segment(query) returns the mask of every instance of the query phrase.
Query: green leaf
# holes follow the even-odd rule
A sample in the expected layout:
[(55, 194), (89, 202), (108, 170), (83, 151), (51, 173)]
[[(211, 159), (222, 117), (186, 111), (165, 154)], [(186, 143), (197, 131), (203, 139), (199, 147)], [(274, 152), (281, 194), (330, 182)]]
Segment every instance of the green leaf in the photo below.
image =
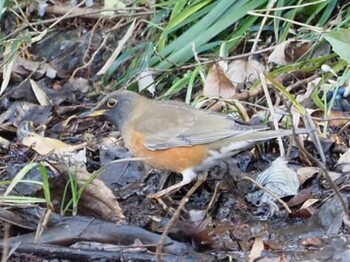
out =
[(318, 90), (316, 87), (312, 93), (311, 98), (312, 96), (312, 101), (314, 102), (316, 106), (322, 110), (325, 110), (325, 105), (321, 99), (320, 99), (318, 94)]
[(8, 187), (5, 193), (4, 192), (4, 196), (7, 196), (13, 189), (24, 177), (27, 173), (35, 167), (39, 165), (38, 163), (30, 163), (22, 168), (13, 179), (11, 183)]
[(272, 77), (268, 75), (264, 76), (283, 94), (288, 98), (299, 111), (303, 116), (306, 112), (305, 108), (296, 100), (295, 96), (289, 93), (284, 86), (277, 81)]
[(349, 64), (350, 60), (350, 29), (338, 29), (338, 30), (325, 33), (323, 33), (323, 37), (330, 43), (332, 47), (334, 52), (339, 55), (340, 58), (348, 62)]
[(38, 166), (42, 176), (43, 182), (43, 190), (46, 201), (48, 207), (53, 210), (53, 204), (51, 200), (50, 186), (49, 181), (49, 176), (47, 170), (47, 168), (43, 165), (41, 164)]
[(339, 0), (332, 0), (328, 2), (325, 11), (323, 13), (321, 18), (319, 19), (318, 24), (321, 26), (325, 25), (329, 20), (331, 17), (335, 8), (336, 8), (338, 1)]
[(191, 76), (193, 74), (189, 74), (191, 75), (188, 75), (183, 78), (182, 78), (176, 82), (162, 95), (157, 98), (159, 99), (165, 99), (170, 97), (178, 92), (183, 88), (187, 86), (190, 82)]
[(0, 202), (12, 204), (32, 204), (41, 203), (45, 203), (46, 201), (45, 199), (36, 197), (20, 196), (14, 196), (8, 195), (10, 196), (0, 196)]
[(178, 2), (177, 0), (173, 9), (170, 17), (170, 21), (172, 21), (183, 9), (186, 5), (187, 4), (187, 0), (178, 0)]
[[(160, 57), (166, 57), (171, 53), (173, 53), (173, 56), (169, 58), (172, 63), (167, 62), (163, 62), (164, 65), (160, 65), (159, 68), (168, 68), (177, 62), (175, 58), (173, 61), (173, 57), (176, 56), (176, 52), (180, 51), (184, 48), (187, 53), (190, 52), (189, 58), (192, 58), (191, 51), (192, 46), (191, 43), (193, 42), (197, 44), (196, 37), (205, 35), (208, 40), (212, 38), (223, 30), (218, 27), (217, 26), (215, 32), (208, 35), (205, 31), (218, 20), (220, 21), (224, 18), (222, 16), (229, 11), (232, 6), (236, 6), (243, 1), (222, 0), (223, 1), (218, 1), (216, 5), (212, 8), (210, 12), (206, 15), (199, 21), (185, 32), (182, 35), (167, 46), (160, 53)], [(150, 60), (150, 66), (152, 66), (158, 62), (159, 62), (159, 57), (155, 56), (154, 58)], [(231, 24), (236, 21), (231, 21), (230, 25)]]
[(136, 53), (140, 51), (145, 49), (147, 45), (147, 43), (143, 43), (139, 45), (124, 51), (113, 63), (111, 66), (104, 75), (103, 78), (103, 83), (107, 85), (113, 75), (118, 69), (123, 64), (130, 59), (132, 59)]
[[(197, 23), (176, 40), (174, 41), (161, 52), (161, 57), (167, 56), (165, 60), (158, 65), (157, 68), (166, 69), (177, 63), (184, 63), (193, 57), (193, 44), (197, 50), (207, 43), (217, 35), (246, 15), (248, 11), (258, 7), (263, 3), (260, 1), (251, 1), (245, 4), (245, 1), (226, 1), (222, 0), (204, 17)], [(151, 59), (150, 64), (152, 67), (157, 60)]]
[[(185, 9), (181, 12), (174, 8), (172, 15), (169, 22), (166, 27), (165, 27), (163, 32), (160, 37), (159, 47), (158, 45), (159, 50), (163, 50), (164, 49), (165, 41), (167, 37), (167, 35), (171, 32), (181, 23), (201, 9), (208, 4), (212, 0), (205, 0), (207, 1), (203, 1), (198, 4)], [(173, 16), (174, 12), (178, 13), (177, 14)], [(181, 1), (179, 1), (180, 5)]]
[(185, 102), (190, 105), (192, 94), (193, 89), (196, 78), (202, 68), (199, 66), (197, 66), (193, 72), (192, 71), (188, 86), (186, 94)]
[(0, 19), (1, 19), (3, 11), (3, 7), (4, 7), (5, 0), (0, 0)]

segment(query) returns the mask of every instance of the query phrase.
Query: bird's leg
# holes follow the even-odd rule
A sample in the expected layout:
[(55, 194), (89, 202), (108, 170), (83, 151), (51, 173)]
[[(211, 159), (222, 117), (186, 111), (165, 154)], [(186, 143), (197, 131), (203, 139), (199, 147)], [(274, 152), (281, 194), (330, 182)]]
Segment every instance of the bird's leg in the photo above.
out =
[(155, 198), (157, 199), (163, 196), (179, 189), (185, 185), (186, 185), (192, 182), (197, 176), (197, 174), (191, 169), (187, 169), (182, 172), (182, 177), (183, 175), (182, 181), (173, 185), (154, 194), (149, 194), (148, 197), (151, 198)]

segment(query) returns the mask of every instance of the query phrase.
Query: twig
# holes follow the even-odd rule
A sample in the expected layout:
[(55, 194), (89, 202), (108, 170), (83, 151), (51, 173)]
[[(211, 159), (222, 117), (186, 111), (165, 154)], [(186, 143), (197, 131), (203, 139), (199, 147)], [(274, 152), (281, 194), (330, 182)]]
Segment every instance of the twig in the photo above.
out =
[[(297, 142), (299, 149), (313, 161), (315, 162), (320, 169), (322, 169), (324, 175), (331, 186), (334, 192), (338, 198), (342, 206), (344, 214), (343, 221), (349, 228), (350, 226), (350, 222), (348, 205), (344, 200), (340, 193), (339, 189), (338, 188), (334, 183), (329, 173), (324, 164), (315, 157), (304, 148), (298, 139), (294, 140)], [(296, 134), (294, 128), (293, 131), (294, 137)], [(309, 121), (310, 117), (309, 118), (308, 116), (307, 121)]]
[(39, 222), (37, 228), (34, 240), (35, 245), (36, 244), (40, 244), (40, 239), (43, 232), (46, 227), (52, 213), (52, 210), (49, 208), (47, 208), (43, 216), (41, 217)]
[(307, 28), (310, 30), (314, 31), (318, 33), (320, 33), (324, 30), (320, 27), (313, 26), (299, 22), (289, 19), (277, 16), (265, 14), (260, 14), (253, 11), (248, 11), (248, 14), (251, 15), (259, 17), (267, 17), (275, 19), (279, 19), (283, 21), (284, 21), (297, 25)]
[(2, 257), (1, 262), (5, 262), (8, 261), (9, 250), (8, 241), (10, 234), (10, 229), (11, 225), (7, 223), (5, 223), (4, 226), (4, 235), (3, 239), (4, 245), (2, 249)]
[[(253, 55), (271, 51), (275, 49), (275, 46), (271, 46), (271, 47), (266, 48), (256, 51), (244, 54), (237, 55), (225, 57), (219, 57), (215, 59), (211, 59), (206, 61), (201, 62), (202, 65), (209, 64), (223, 60), (228, 60), (228, 61), (245, 58), (250, 56)], [(193, 68), (197, 66), (197, 63), (193, 63), (193, 64), (183, 66), (179, 66), (174, 70), (180, 70), (189, 69)], [(172, 71), (168, 69), (163, 69), (165, 70), (158, 70), (161, 71)]]
[[(48, 19), (35, 22), (31, 22), (31, 26), (41, 25), (55, 22), (53, 23), (57, 24), (56, 21), (60, 22), (64, 20), (72, 18), (80, 17), (83, 15), (79, 14), (70, 14), (71, 12), (69, 14), (67, 13), (61, 17)], [(148, 11), (150, 12), (142, 12), (131, 14), (117, 14), (111, 17), (110, 18), (110, 19), (122, 17), (135, 17), (153, 14), (155, 12)], [(9, 34), (3, 39), (7, 40), (11, 37), (17, 34), (21, 31), (27, 28), (30, 25), (23, 25), (23, 26), (15, 30)], [(102, 9), (100, 10), (96, 10), (87, 12), (86, 14), (92, 14), (101, 13), (105, 11), (117, 11), (120, 9)], [(77, 8), (82, 3), (78, 3), (80, 4), (74, 8)], [(73, 8), (69, 10), (73, 11)], [(100, 16), (99, 14), (98, 19)]]
[(105, 45), (108, 39), (110, 34), (107, 34), (103, 39), (102, 43), (100, 45), (92, 55), (89, 61), (83, 65), (79, 67), (76, 68), (73, 72), (70, 78), (71, 79), (73, 79), (75, 75), (78, 71), (83, 69), (89, 66), (94, 60), (96, 56), (99, 52)]
[[(33, 256), (38, 256), (47, 259), (65, 259), (71, 261), (92, 261), (97, 260), (120, 261), (154, 261), (154, 255), (147, 252), (137, 252), (134, 250), (129, 250), (121, 252), (113, 251), (109, 251), (93, 250), (59, 246), (43, 244), (39, 245), (28, 243), (23, 243), (19, 245), (16, 243), (9, 243), (9, 248), (16, 248), (16, 254), (27, 254)], [(188, 254), (183, 255), (165, 254), (165, 261), (170, 262), (181, 261), (188, 262), (193, 261), (193, 258), (189, 258)], [(4, 248), (5, 244), (0, 242), (0, 248)]]
[(287, 211), (288, 213), (292, 213), (292, 212), (286, 203), (277, 195), (273, 192), (251, 178), (246, 176), (245, 176), (240, 179), (242, 180), (247, 180), (251, 182), (261, 189), (262, 190), (266, 192), (275, 198), (279, 203), (283, 205), (283, 206)]
[[(278, 121), (273, 106), (267, 87), (267, 85), (265, 77), (263, 73), (260, 73), (259, 76), (262, 84), (266, 99), (270, 112), (274, 125), (275, 129), (277, 130), (279, 129), (278, 125)], [(283, 142), (281, 137), (277, 137), (279, 145), (281, 158), (282, 157), (285, 157), (285, 151), (283, 146)]]
[[(14, 0), (14, 1), (18, 7), (20, 14), (21, 12), (22, 17), (21, 17), (25, 22), (27, 25), (27, 26), (31, 27), (32, 30), (37, 31), (31, 24), (28, 20), (22, 9), (17, 1), (18, 0)], [(16, 16), (20, 17), (13, 9), (12, 11)]]
[(268, 10), (273, 11), (279, 11), (292, 9), (304, 7), (312, 5), (314, 5), (328, 1), (326, 0), (320, 0), (318, 1), (314, 1), (310, 3), (306, 3), (298, 5), (294, 5), (278, 7), (274, 8), (266, 9), (262, 9), (254, 10), (257, 12), (264, 12)]
[(259, 31), (258, 32), (255, 38), (252, 48), (251, 52), (255, 52), (256, 51), (258, 42), (260, 38), (261, 33), (265, 24), (267, 19), (267, 15), (270, 13), (271, 9), (275, 4), (278, 1), (276, 0), (270, 0), (267, 7), (266, 11), (266, 15), (264, 16), (260, 25)]
[(168, 235), (171, 228), (179, 217), (181, 213), (181, 212), (185, 205), (189, 200), (190, 197), (205, 181), (207, 177), (207, 172), (205, 172), (198, 176), (198, 177), (197, 181), (182, 199), (180, 202), (178, 207), (169, 221), (163, 232), (159, 241), (156, 249), (156, 253), (157, 261), (163, 261), (162, 258), (162, 250), (166, 241)]
[(213, 207), (214, 201), (217, 200), (219, 185), (220, 187), (220, 183), (221, 182), (217, 183), (216, 182), (214, 190), (213, 195), (207, 206), (205, 213), (207, 215), (212, 207)]
[(291, 85), (286, 88), (287, 91), (292, 91), (292, 90), (297, 88), (301, 86), (302, 85), (306, 84), (318, 78), (319, 76), (320, 75), (317, 74), (313, 75), (309, 77), (298, 81)]

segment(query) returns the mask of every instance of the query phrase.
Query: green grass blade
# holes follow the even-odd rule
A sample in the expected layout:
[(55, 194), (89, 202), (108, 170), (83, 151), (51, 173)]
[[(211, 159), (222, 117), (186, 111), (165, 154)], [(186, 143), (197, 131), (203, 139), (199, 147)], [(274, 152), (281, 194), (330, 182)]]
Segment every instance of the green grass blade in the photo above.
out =
[(23, 179), (23, 178), (28, 172), (40, 164), (36, 163), (30, 163), (22, 168), (18, 173), (12, 180), (12, 182), (11, 182), (3, 196), (7, 196), (14, 188), (19, 182), (19, 181)]
[(280, 92), (288, 98), (299, 111), (303, 116), (306, 112), (305, 108), (296, 100), (295, 96), (289, 93), (284, 86), (283, 86), (277, 81), (272, 77), (268, 75), (265, 75), (266, 79), (268, 79)]
[(49, 181), (49, 176), (46, 167), (43, 165), (42, 164), (38, 165), (38, 166), (42, 176), (43, 182), (43, 190), (45, 198), (48, 208), (51, 208), (49, 209), (53, 210), (53, 204), (51, 200), (50, 186)]
[(204, 44), (205, 44), (214, 37), (218, 34), (237, 21), (246, 15), (248, 11), (255, 9), (261, 5), (261, 2), (257, 1), (252, 1), (245, 5), (241, 5), (238, 2), (237, 5), (230, 5), (230, 8), (226, 10), (225, 14), (217, 21), (211, 24), (205, 31), (201, 30), (201, 33), (192, 36), (191, 40), (186, 43), (179, 48), (166, 58), (166, 60), (157, 65), (157, 68), (164, 69), (168, 69), (174, 64), (180, 63), (184, 63), (193, 57), (192, 44), (194, 44), (197, 50)]
[[(209, 27), (227, 11), (230, 7), (236, 3), (243, 2), (243, 1), (222, 0), (218, 1), (211, 11), (198, 22), (189, 29), (178, 38), (171, 43), (167, 46), (160, 53), (160, 57), (165, 57), (171, 53), (177, 51), (192, 42), (197, 35), (201, 34)], [(159, 61), (159, 57), (155, 57), (150, 60), (150, 65), (152, 66)], [(211, 38), (215, 36), (219, 32), (216, 32)], [(162, 68), (164, 67), (159, 67)]]
[(0, 205), (1, 203), (17, 205), (20, 204), (33, 204), (42, 203), (46, 203), (46, 199), (42, 198), (35, 197), (21, 196), (14, 196), (9, 195), (5, 196), (0, 196)]
[(191, 75), (188, 75), (183, 78), (182, 78), (176, 82), (162, 95), (157, 98), (160, 99), (166, 99), (170, 98), (170, 97), (178, 92), (188, 85), (191, 78)]
[(328, 22), (332, 15), (334, 10), (335, 9), (338, 2), (338, 0), (332, 0), (330, 1), (326, 1), (328, 2), (324, 11), (321, 18), (319, 19), (318, 24), (321, 26), (325, 25)]
[(5, 0), (0, 0), (0, 20), (2, 17), (4, 4), (5, 2)]
[[(174, 17), (171, 17), (169, 23), (168, 23), (160, 37), (160, 42), (158, 46), (159, 51), (164, 49), (164, 47), (166, 38), (168, 35), (170, 33), (189, 17), (193, 15), (201, 9), (211, 2), (211, 0), (205, 0), (207, 1), (202, 1), (198, 4), (190, 7), (182, 11), (183, 12), (178, 12), (176, 16), (175, 14)], [(174, 10), (172, 14), (173, 15), (175, 10)]]

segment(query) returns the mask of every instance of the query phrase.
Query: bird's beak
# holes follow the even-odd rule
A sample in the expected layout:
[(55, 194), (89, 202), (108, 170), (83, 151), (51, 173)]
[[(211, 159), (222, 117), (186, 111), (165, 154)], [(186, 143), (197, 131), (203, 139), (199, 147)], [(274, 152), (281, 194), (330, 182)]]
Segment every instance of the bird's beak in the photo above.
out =
[(79, 115), (80, 118), (93, 117), (95, 117), (100, 116), (105, 114), (108, 110), (104, 109), (101, 109), (97, 110), (94, 109), (90, 110)]

